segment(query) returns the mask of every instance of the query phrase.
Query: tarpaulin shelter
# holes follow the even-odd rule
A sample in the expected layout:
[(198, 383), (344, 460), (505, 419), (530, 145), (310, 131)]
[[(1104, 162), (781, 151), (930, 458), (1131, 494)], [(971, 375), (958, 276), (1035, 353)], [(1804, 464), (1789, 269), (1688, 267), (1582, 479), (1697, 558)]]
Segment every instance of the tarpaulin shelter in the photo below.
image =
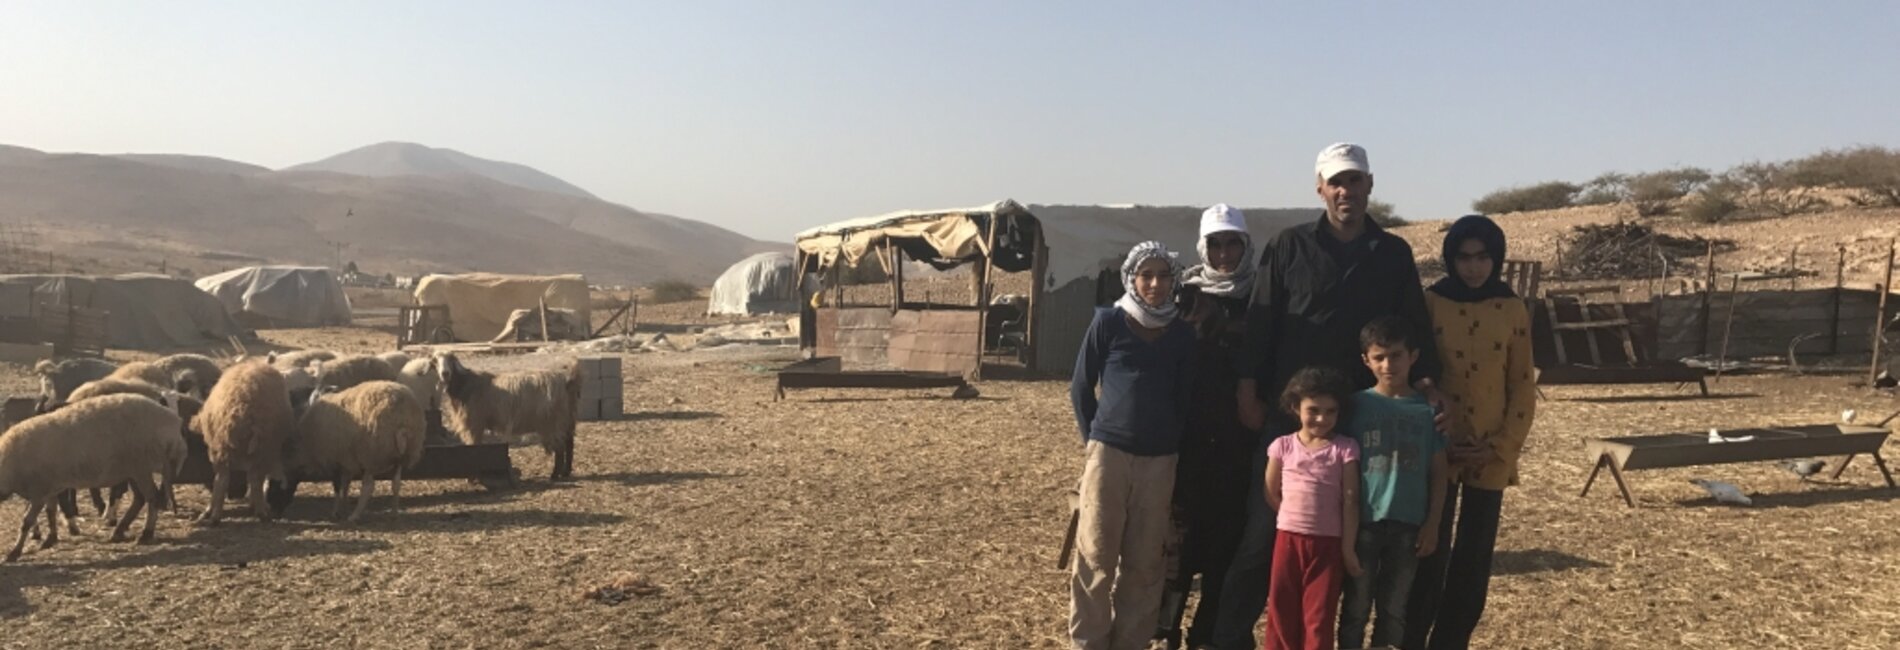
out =
[[(996, 339), (978, 334), (986, 327), (987, 296), (971, 307), (946, 309), (905, 299), (901, 290), (903, 259), (923, 261), (940, 270), (975, 264), (978, 283), (988, 285), (990, 270), (1034, 273), (1023, 338), (1028, 366), (1047, 373), (1069, 372), (1094, 308), (1120, 296), (1119, 266), (1129, 249), (1141, 241), (1158, 240), (1193, 264), (1202, 207), (1029, 205), (1006, 200), (982, 206), (942, 210), (907, 211), (838, 222), (797, 233), (798, 268), (832, 284), (894, 279), (896, 304), (886, 307), (804, 306), (810, 332), (802, 343), (819, 354), (907, 369), (973, 372), (981, 366), (982, 342)], [(1286, 226), (1319, 219), (1321, 210), (1243, 208), (1256, 251)]]
[[(222, 303), (187, 280), (152, 274), (131, 274), (115, 276), (56, 275), (0, 275), (0, 296), (30, 296), (30, 310), (37, 312), (70, 306), (106, 312), (106, 345), (113, 348), (152, 349), (193, 346), (226, 341), (230, 336), (248, 333), (226, 311)], [(56, 332), (43, 332), (43, 336), (57, 336)]]
[(417, 304), (423, 306), (447, 306), (454, 337), (462, 341), (491, 341), (504, 330), (515, 309), (538, 309), (545, 300), (546, 307), (574, 310), (580, 322), (591, 322), (591, 303), (588, 285), (583, 275), (534, 276), (472, 273), (453, 275), (434, 274), (423, 278), (414, 291)]
[(797, 312), (800, 299), (798, 278), (793, 255), (782, 252), (765, 252), (750, 256), (735, 263), (719, 276), (713, 285), (708, 307), (708, 315), (744, 315)]
[(230, 313), (241, 322), (254, 327), (315, 327), (350, 324), (352, 320), (351, 304), (336, 276), (328, 267), (254, 266), (235, 269), (198, 279), (195, 286), (219, 299)]

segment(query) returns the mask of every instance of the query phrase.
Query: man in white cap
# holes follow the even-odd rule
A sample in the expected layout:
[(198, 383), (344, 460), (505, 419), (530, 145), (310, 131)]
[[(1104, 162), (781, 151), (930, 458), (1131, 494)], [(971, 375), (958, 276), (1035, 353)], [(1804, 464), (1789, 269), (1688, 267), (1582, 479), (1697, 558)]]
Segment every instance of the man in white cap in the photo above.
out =
[[(1254, 460), (1245, 531), (1226, 575), (1214, 646), (1223, 650), (1256, 648), (1253, 629), (1265, 606), (1275, 534), (1273, 513), (1264, 499), (1265, 446), (1273, 439), (1298, 429), (1298, 422), (1288, 414), (1268, 410), (1293, 374), (1308, 366), (1328, 366), (1347, 374), (1362, 389), (1375, 385), (1370, 370), (1360, 361), (1359, 332), (1372, 319), (1396, 314), (1418, 332), (1432, 331), (1413, 251), (1404, 239), (1386, 232), (1366, 215), (1374, 179), (1365, 148), (1349, 143), (1336, 143), (1321, 150), (1316, 161), (1316, 191), (1326, 208), (1318, 220), (1284, 229), (1263, 251), (1246, 325), (1247, 333), (1236, 365), (1238, 414), (1243, 424), (1262, 433)], [(1439, 400), (1432, 382), (1441, 368), (1432, 337), (1423, 337), (1412, 375), (1414, 386), (1436, 404)]]

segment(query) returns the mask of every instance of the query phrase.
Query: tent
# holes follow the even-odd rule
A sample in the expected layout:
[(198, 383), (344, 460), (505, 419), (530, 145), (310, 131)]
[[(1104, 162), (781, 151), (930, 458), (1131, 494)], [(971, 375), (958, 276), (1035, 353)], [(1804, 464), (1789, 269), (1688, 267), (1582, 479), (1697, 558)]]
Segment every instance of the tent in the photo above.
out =
[(580, 322), (591, 322), (591, 301), (588, 284), (582, 275), (536, 276), (474, 273), (454, 275), (428, 275), (418, 283), (414, 293), (418, 306), (447, 306), (454, 337), (462, 341), (491, 341), (504, 330), (513, 311), (517, 309), (537, 309), (544, 300), (547, 307), (574, 310)]
[(795, 313), (799, 306), (798, 281), (793, 255), (781, 252), (766, 252), (753, 255), (735, 263), (719, 276), (713, 285), (707, 314), (747, 315), (773, 313)]
[(330, 269), (318, 267), (254, 266), (236, 269), (198, 279), (195, 284), (198, 288), (218, 298), (229, 312), (241, 322), (256, 327), (315, 327), (350, 324), (352, 320), (351, 306), (340, 283)]
[(18, 295), (30, 293), (35, 310), (71, 306), (107, 311), (106, 345), (113, 348), (152, 349), (192, 346), (225, 341), (228, 337), (247, 333), (227, 312), (218, 299), (200, 290), (187, 280), (152, 274), (132, 274), (116, 276), (49, 275), (0, 275), (0, 295)]
[[(833, 223), (799, 232), (794, 238), (801, 269), (833, 283), (852, 284), (887, 276), (885, 258), (894, 254), (944, 270), (973, 264), (986, 279), (989, 268), (1008, 273), (1031, 272), (1035, 278), (1023, 308), (1026, 313), (1023, 336), (1030, 368), (1053, 374), (1069, 372), (1094, 308), (1120, 297), (1119, 265), (1130, 248), (1141, 241), (1159, 240), (1191, 264), (1195, 257), (1201, 207), (1124, 205), (1025, 205), (1006, 200), (982, 206), (941, 210), (905, 211)], [(835, 351), (860, 361), (918, 370), (966, 370), (981, 357), (960, 341), (995, 340), (994, 335), (979, 339), (970, 332), (991, 329), (983, 314), (974, 316), (928, 304), (912, 310), (913, 299), (899, 306), (859, 309), (806, 307), (812, 331), (801, 343), (823, 353)], [(1243, 208), (1256, 251), (1287, 226), (1319, 219), (1320, 210)]]

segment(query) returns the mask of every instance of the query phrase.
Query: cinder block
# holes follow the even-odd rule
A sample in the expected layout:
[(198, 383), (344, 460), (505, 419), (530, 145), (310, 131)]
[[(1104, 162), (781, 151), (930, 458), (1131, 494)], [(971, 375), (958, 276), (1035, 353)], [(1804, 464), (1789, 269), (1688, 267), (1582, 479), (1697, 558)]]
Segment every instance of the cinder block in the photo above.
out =
[(596, 421), (600, 419), (600, 409), (601, 401), (597, 400), (582, 400), (579, 405), (579, 411), (577, 415), (577, 419), (583, 421)]
[(599, 416), (601, 420), (617, 420), (623, 417), (624, 413), (624, 409), (623, 398), (617, 395), (611, 397), (605, 398), (600, 401), (599, 410)]

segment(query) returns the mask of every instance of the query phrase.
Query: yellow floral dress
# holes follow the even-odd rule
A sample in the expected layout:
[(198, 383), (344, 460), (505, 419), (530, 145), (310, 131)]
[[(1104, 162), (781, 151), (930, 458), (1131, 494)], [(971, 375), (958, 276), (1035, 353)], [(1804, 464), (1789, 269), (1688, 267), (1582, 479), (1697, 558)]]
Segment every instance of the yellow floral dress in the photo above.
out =
[(1499, 491), (1518, 482), (1518, 460), (1534, 418), (1536, 395), (1528, 309), (1522, 298), (1493, 298), (1471, 303), (1456, 302), (1429, 291), (1425, 292), (1443, 372), (1440, 385), (1452, 423), (1452, 443), (1474, 440), (1487, 445), (1496, 452), (1496, 458), (1480, 466), (1453, 467), (1455, 479), (1470, 486)]

